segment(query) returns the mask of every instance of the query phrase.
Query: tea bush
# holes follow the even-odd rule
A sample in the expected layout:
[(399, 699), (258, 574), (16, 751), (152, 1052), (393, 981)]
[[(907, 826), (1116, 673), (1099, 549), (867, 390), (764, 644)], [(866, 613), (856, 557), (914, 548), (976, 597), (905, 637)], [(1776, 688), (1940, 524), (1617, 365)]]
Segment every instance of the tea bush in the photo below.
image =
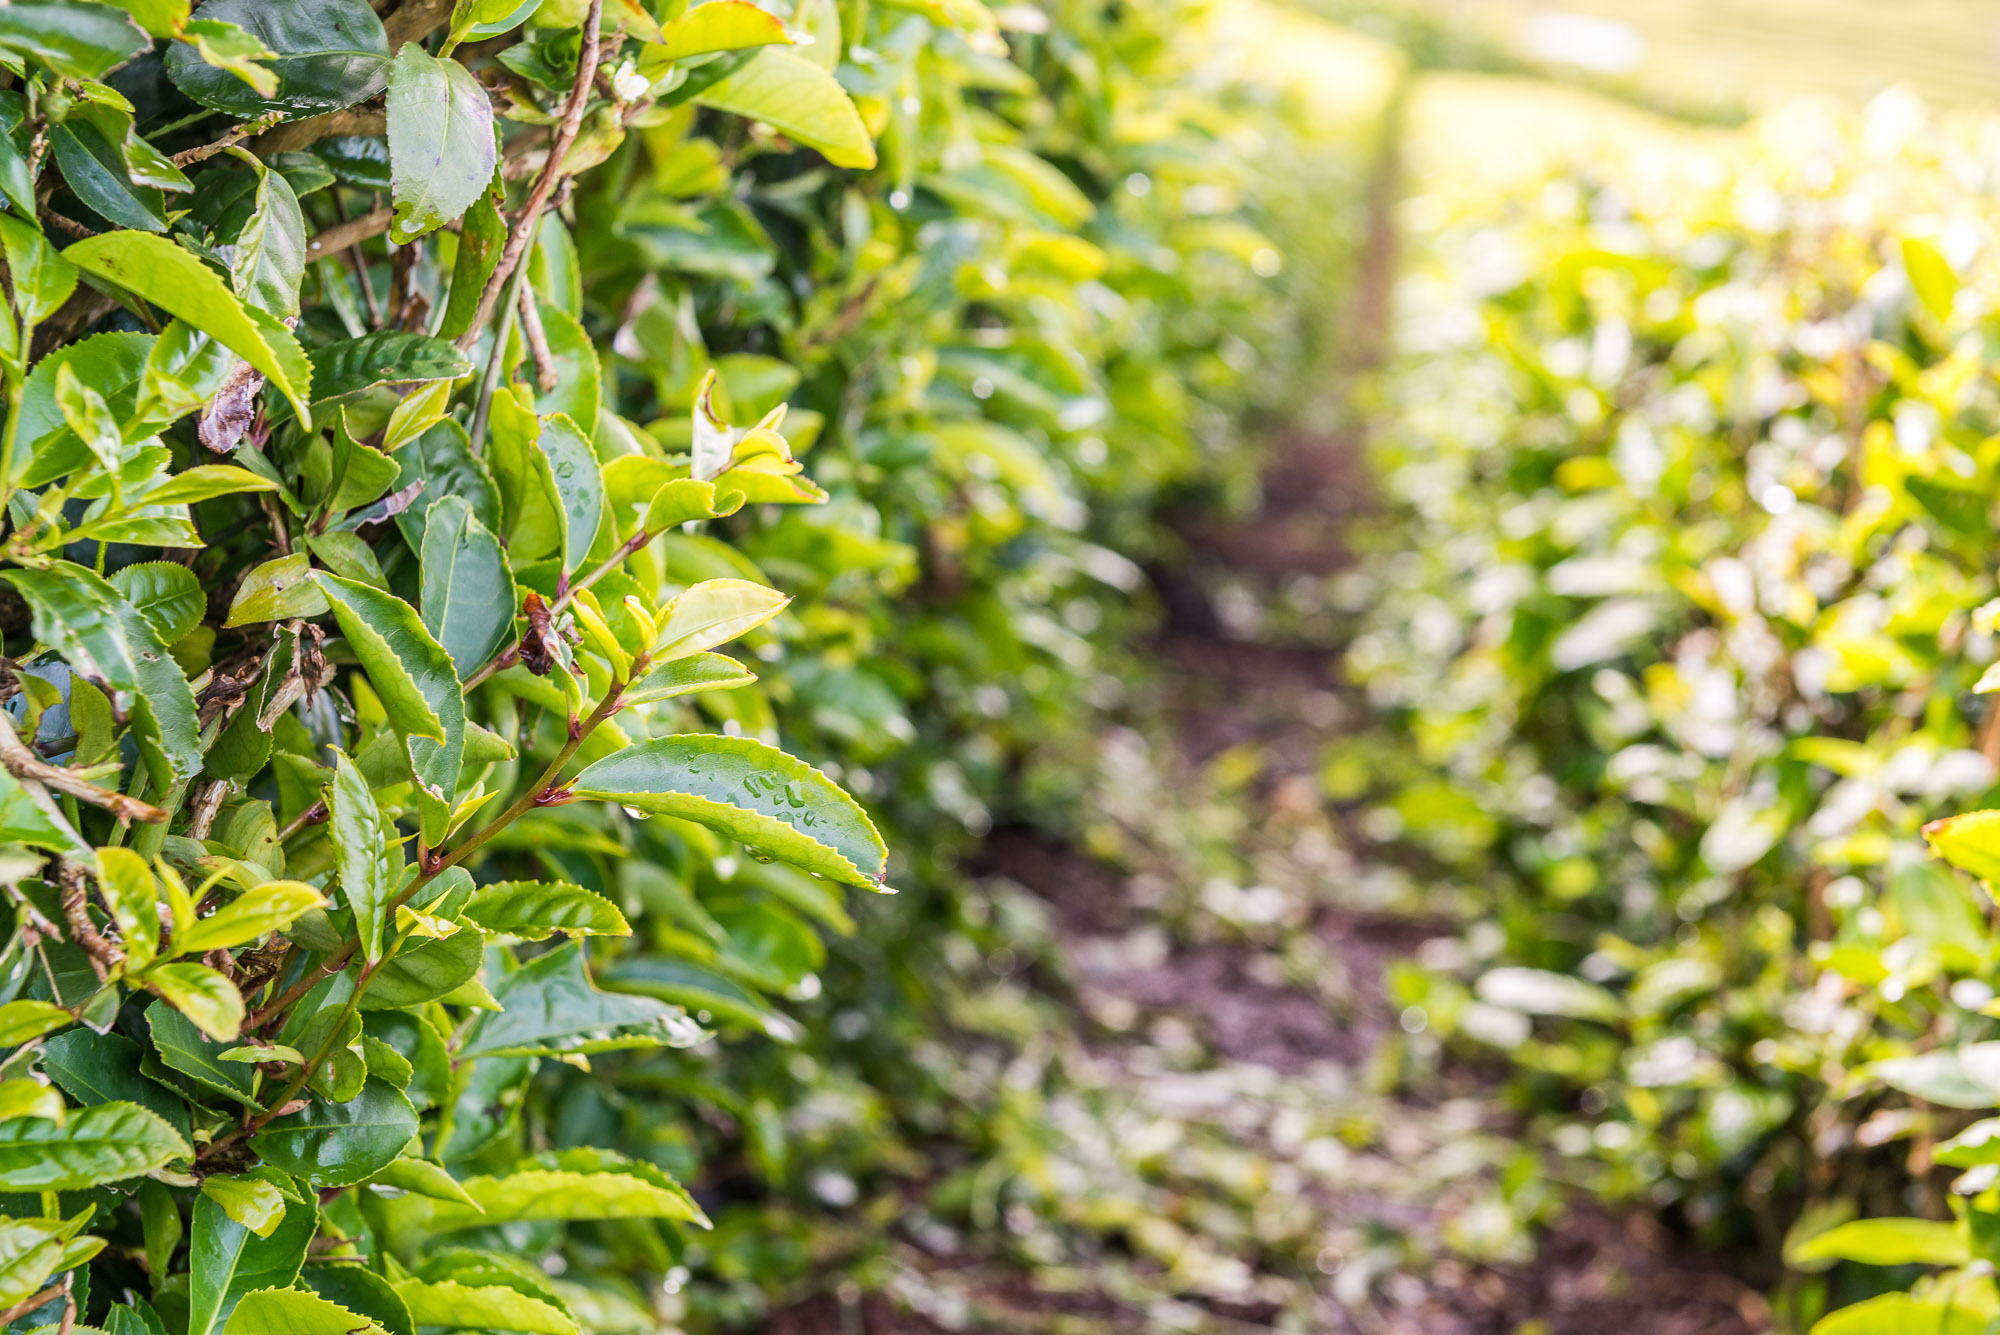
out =
[[(2000, 1307), (1990, 1276), (1995, 1153), (1982, 1111), (2000, 1102), (1985, 1056), (1996, 1029), (1990, 817), (1966, 816), (1925, 829), (1930, 819), (1993, 804), (2000, 716), (1992, 706), (1994, 462), (2000, 411), (1989, 364), (1996, 285), (1989, 119), (1929, 120), (1912, 97), (1891, 93), (1859, 117), (1807, 104), (1757, 122), (1738, 140), (1664, 144), (1619, 163), (1577, 168), (1496, 213), (1414, 201), (1430, 249), (1405, 287), (1404, 342), (1375, 456), (1397, 517), (1346, 598), (1366, 612), (1347, 664), (1388, 725), (1369, 748), (1330, 753), (1323, 778), (1369, 836), (1445, 879), (1468, 934), (1396, 980), (1408, 1029), (1404, 1071), (1421, 1081), (1438, 1046), (1505, 1056), (1517, 1105), (1571, 1181), (1667, 1212), (1761, 1263), (1790, 1325), (1908, 1280), (1913, 1261), (1951, 1267), (1909, 1296), (1841, 1308), (1824, 1330), (1982, 1329)], [(1935, 1222), (1848, 1222), (1855, 1215), (1922, 1215)]]
[[(7, 307), (0, 344), (9, 407), (0, 471), (9, 699), (0, 732), (8, 935), (0, 1007), (0, 1301), (12, 1326), (137, 1332), (647, 1329), (751, 1315), (806, 1259), (768, 1206), (711, 1235), (708, 1211), (799, 1189), (802, 1161), (864, 1174), (894, 1156), (889, 1107), (923, 1122), (936, 1093), (906, 1059), (925, 997), (923, 933), (991, 930), (945, 906), (827, 952), (856, 926), (840, 888), (932, 885), (992, 818), (1017, 752), (1111, 697), (1118, 631), (1132, 621), (1141, 512), (1164, 489), (1233, 458), (1226, 413), (1248, 401), (1249, 331), (1283, 327), (1268, 244), (1239, 219), (1240, 157), (1267, 113), (1190, 72), (1191, 6), (804, 3), (780, 15), (739, 0), (404, 4), (37, 0), (0, 10)], [(880, 1094), (831, 1063), (875, 1027)]]

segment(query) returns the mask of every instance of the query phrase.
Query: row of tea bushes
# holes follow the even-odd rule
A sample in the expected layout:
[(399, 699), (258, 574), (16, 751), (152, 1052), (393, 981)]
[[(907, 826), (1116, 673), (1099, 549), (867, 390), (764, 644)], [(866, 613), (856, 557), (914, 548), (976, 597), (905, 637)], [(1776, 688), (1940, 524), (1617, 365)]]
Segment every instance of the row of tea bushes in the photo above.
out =
[[(1930, 117), (1910, 95), (1891, 92), (1860, 114), (1801, 103), (1725, 138), (1650, 137), (1625, 155), (1578, 163), (1507, 199), (1421, 192), (1407, 204), (1419, 255), (1402, 290), (1400, 357), (1382, 389), (1392, 414), (1373, 447), (1389, 516), (1348, 602), (1366, 609), (1346, 664), (1383, 722), (1368, 744), (1329, 753), (1323, 778), (1373, 841), (1399, 850), (1468, 926), (1464, 945), (1401, 973), (1409, 1078), (1430, 1080), (1427, 1054), (1484, 1052), (1510, 1063), (1516, 1105), (1565, 1178), (1601, 1194), (1665, 1210), (1709, 1241), (1759, 1255), (1791, 1324), (1909, 1276), (1856, 1264), (1981, 1259), (1993, 1169), (1984, 1132), (1960, 1133), (2000, 1096), (1977, 1045), (1996, 1034), (1994, 902), (1984, 884), (1932, 857), (1921, 832), (1926, 820), (1993, 802), (2000, 715), (1977, 690), (1995, 651), (1993, 553), (2000, 397), (1994, 378), (2000, 122)], [(1824, 1230), (1858, 1214), (1970, 1218), (1943, 1250)], [(1966, 1278), (1959, 1296), (1984, 1322), (1995, 1306), (1990, 1280)]]

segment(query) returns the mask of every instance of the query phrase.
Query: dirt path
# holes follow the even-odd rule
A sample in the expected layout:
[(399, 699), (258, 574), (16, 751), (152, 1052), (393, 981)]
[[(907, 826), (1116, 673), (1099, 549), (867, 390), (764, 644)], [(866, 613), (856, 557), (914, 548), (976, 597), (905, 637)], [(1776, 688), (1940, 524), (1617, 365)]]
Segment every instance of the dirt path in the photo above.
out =
[[(1459, 928), (1384, 897), (1361, 841), (1322, 794), (1320, 767), (1362, 720), (1362, 705), (1340, 685), (1339, 575), (1349, 562), (1345, 531), (1368, 507), (1361, 429), (1348, 420), (1329, 430), (1280, 433), (1270, 447), (1260, 511), (1244, 523), (1187, 525), (1188, 561), (1154, 577), (1170, 616), (1158, 643), (1162, 686), (1150, 742), (1130, 733), (1112, 738), (1108, 750), (1147, 750), (1152, 786), (1107, 813), (1127, 837), (1114, 865), (1023, 831), (999, 832), (987, 845), (986, 872), (1025, 887), (1052, 908), (1095, 1058), (1137, 1105), (1158, 1108), (1203, 1082), (1212, 1101), (1192, 1116), (1262, 1161), (1274, 1209), (1309, 1215), (1322, 1243), (1304, 1268), (1281, 1246), (1246, 1245), (1244, 1258), (1258, 1274), (1301, 1268), (1286, 1309), (1295, 1323), (1309, 1288), (1309, 1329), (1455, 1335), (1749, 1332), (1764, 1325), (1762, 1303), (1713, 1259), (1690, 1254), (1643, 1213), (1613, 1219), (1589, 1204), (1560, 1205), (1554, 1186), (1513, 1187), (1511, 1208), (1539, 1189), (1548, 1226), (1534, 1241), (1495, 1224), (1500, 1175), (1516, 1152), (1491, 1074), (1450, 1066), (1407, 1083), (1397, 1077), (1423, 1065), (1385, 988), (1388, 973), (1415, 953), (1451, 950)], [(1340, 421), (1348, 385), (1375, 368), (1387, 341), (1394, 260), (1393, 173), (1379, 174), (1352, 308), (1343, 313), (1347, 364), (1316, 415)], [(1207, 1303), (1204, 1310), (1260, 1330), (1279, 1320), (1278, 1305)], [(1244, 885), (1218, 874), (1187, 883), (1222, 841), (1235, 841)], [(1332, 1139), (1299, 1131), (1301, 1105), (1338, 1124)], [(1109, 787), (1130, 798), (1129, 776)]]

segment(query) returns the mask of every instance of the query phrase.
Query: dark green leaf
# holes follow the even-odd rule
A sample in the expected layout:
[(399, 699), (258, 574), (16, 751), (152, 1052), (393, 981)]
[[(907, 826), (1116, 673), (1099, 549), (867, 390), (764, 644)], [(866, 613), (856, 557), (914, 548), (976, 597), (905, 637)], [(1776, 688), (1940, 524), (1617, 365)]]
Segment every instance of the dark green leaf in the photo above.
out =
[(387, 83), (390, 52), (384, 26), (364, 0), (210, 0), (195, 11), (197, 19), (229, 21), (261, 40), (277, 57), (267, 66), (279, 80), (275, 95), (264, 97), (231, 72), (207, 64), (193, 48), (178, 43), (168, 50), (167, 74), (184, 93), (205, 106), (248, 120), (278, 110), (293, 118), (338, 110), (375, 96)]
[(407, 1009), (447, 995), (478, 975), (483, 959), (483, 940), (477, 931), (462, 930), (451, 937), (405, 947), (380, 968), (359, 1003), (363, 1011), (383, 1011)]
[(489, 530), (498, 533), (502, 522), (500, 494), (485, 463), (472, 454), (465, 430), (454, 421), (447, 419), (432, 426), (395, 454), (401, 470), (395, 486), (399, 491), (420, 480), (424, 485), (409, 507), (394, 518), (412, 549), (420, 551), (429, 508), (447, 496), (462, 496), (471, 506), (474, 517)]
[(351, 1185), (374, 1175), (398, 1157), (417, 1130), (417, 1115), (405, 1095), (381, 1079), (368, 1078), (357, 1098), (340, 1104), (315, 1099), (301, 1111), (274, 1119), (251, 1141), (253, 1148), (269, 1163), (300, 1176), (319, 1189)]
[[(215, 1199), (205, 1194), (197, 1197), (193, 1209), (189, 1260), (189, 1304), (188, 1335), (206, 1335), (227, 1323), (240, 1300), (251, 1291), (289, 1287), (298, 1275), (318, 1223), (318, 1212), (313, 1199), (296, 1199), (296, 1190), (287, 1191), (283, 1219), (267, 1238), (260, 1238), (230, 1216)], [(287, 1184), (269, 1169), (253, 1170), (285, 1191)]]
[(372, 1321), (389, 1335), (414, 1335), (415, 1329), (408, 1308), (387, 1280), (362, 1266), (351, 1264), (309, 1264), (301, 1271), (300, 1282), (323, 1298)]
[(204, 1089), (221, 1093), (256, 1110), (263, 1109), (255, 1096), (256, 1068), (239, 1063), (220, 1061), (219, 1054), (235, 1044), (212, 1040), (203, 1035), (190, 1019), (163, 1000), (149, 1005), (146, 1016), (155, 1052), (166, 1067), (185, 1076)]
[(425, 841), (434, 848), (442, 843), (456, 790), (463, 748), (464, 704), (453, 660), (422, 625), (416, 611), (392, 595), (322, 572), (315, 576), (330, 602), (341, 629), (408, 747)]
[(85, 0), (16, 0), (0, 9), (0, 50), (41, 61), (68, 78), (94, 80), (143, 51), (147, 47), (146, 35), (119, 9)]
[(312, 397), (317, 404), (354, 398), (377, 386), (457, 379), (471, 373), (471, 361), (448, 342), (417, 333), (389, 330), (331, 344), (312, 353)]
[(118, 1033), (98, 1034), (80, 1027), (51, 1037), (43, 1041), (41, 1064), (48, 1076), (78, 1103), (89, 1106), (115, 1102), (135, 1103), (154, 1112), (186, 1141), (191, 1132), (190, 1113), (184, 1100), (166, 1087), (146, 1077), (141, 1070), (141, 1053), (137, 1044)]
[(510, 637), (520, 602), (504, 551), (492, 533), (474, 517), (472, 503), (460, 495), (441, 498), (427, 516), (421, 554), (423, 623), (452, 658), (461, 681), (483, 666)]
[[(156, 233), (166, 231), (164, 199), (158, 190), (131, 183), (121, 153), (88, 121), (79, 119), (50, 128), (49, 146), (66, 182), (81, 201), (99, 217), (117, 227), (134, 228)], [(0, 8), (0, 16), (10, 12), (11, 7)]]
[(336, 858), (345, 905), (353, 915), (364, 957), (371, 962), (381, 959), (390, 901), (400, 887), (404, 862), (399, 839), (392, 823), (384, 820), (368, 784), (345, 754), (335, 753), (336, 773), (329, 804)]

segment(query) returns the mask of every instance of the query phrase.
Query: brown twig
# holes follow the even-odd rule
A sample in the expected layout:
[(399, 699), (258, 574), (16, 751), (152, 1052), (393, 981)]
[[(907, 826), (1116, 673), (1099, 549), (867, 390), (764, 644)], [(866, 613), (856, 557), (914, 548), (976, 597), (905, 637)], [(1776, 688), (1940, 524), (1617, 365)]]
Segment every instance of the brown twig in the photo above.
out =
[(81, 223), (51, 209), (43, 208), (43, 216), (60, 230), (80, 239), (84, 239), (97, 235), (97, 232)]
[(19, 779), (36, 782), (110, 811), (120, 820), (163, 824), (171, 814), (156, 806), (86, 781), (64, 768), (48, 764), (18, 739), (10, 720), (0, 716), (0, 766)]
[(386, 115), (382, 110), (347, 109), (281, 125), (258, 136), (250, 148), (261, 157), (268, 159), (278, 153), (303, 149), (324, 138), (354, 135), (379, 135), (386, 131)]
[(284, 118), (283, 110), (275, 110), (258, 119), (238, 125), (213, 142), (185, 150), (172, 156), (173, 165), (182, 168), (202, 162), (251, 137), (263, 133)]
[(560, 373), (548, 344), (545, 330), (540, 319), (536, 295), (524, 284), (518, 300), (522, 331), (534, 364), (537, 384), (544, 394), (553, 391), (560, 382)]
[[(369, 277), (366, 259), (360, 249), (360, 237), (341, 251), (359, 287), (371, 329), (380, 330), (383, 326), (382, 310)], [(331, 193), (331, 199), (336, 218), (342, 223), (347, 222), (347, 215), (337, 187)]]
[(308, 262), (334, 257), (343, 253), (356, 244), (388, 230), (394, 211), (388, 207), (383, 207), (341, 222), (309, 238), (305, 249)]
[(601, 49), (601, 35), (598, 30), (602, 15), (602, 0), (591, 0), (584, 21), (576, 77), (555, 136), (549, 146), (548, 157), (499, 258), (482, 291), (471, 325), (457, 342), (461, 350), (468, 350), (477, 342), (513, 272), (537, 230), (540, 216), (563, 174), (561, 165), (578, 133), (596, 75)]
[(6, 1325), (35, 1310), (66, 1291), (66, 1282), (50, 1285), (11, 1306), (0, 1311), (0, 1325)]
[(217, 779), (200, 786), (192, 806), (192, 812), (188, 833), (189, 838), (206, 841), (222, 804), (228, 794), (230, 784), (225, 780)]
[(87, 886), (84, 867), (64, 859), (58, 871), (58, 881), (61, 886), (60, 904), (75, 940), (85, 951), (92, 968), (101, 983), (105, 979), (110, 968), (124, 960), (124, 952), (101, 934), (90, 920), (88, 909)]

